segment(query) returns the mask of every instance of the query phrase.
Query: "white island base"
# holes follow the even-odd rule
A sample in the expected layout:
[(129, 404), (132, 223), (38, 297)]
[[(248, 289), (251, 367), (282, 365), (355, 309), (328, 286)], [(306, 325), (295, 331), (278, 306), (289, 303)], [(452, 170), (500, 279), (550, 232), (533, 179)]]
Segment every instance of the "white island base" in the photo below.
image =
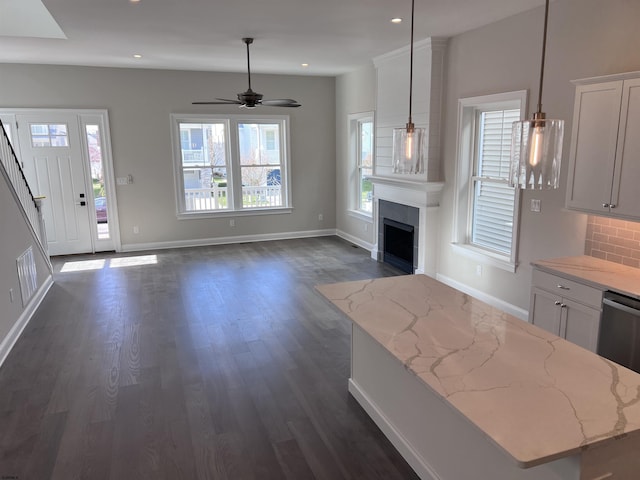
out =
[(436, 396), (422, 381), (403, 367), (398, 360), (360, 328), (353, 324), (352, 347), (352, 375), (349, 381), (349, 391), (416, 472), (422, 480), (464, 480), (468, 479), (515, 480), (580, 480), (580, 455), (575, 455), (527, 469), (519, 468), (514, 461), (499, 449), (484, 435), (444, 401)]
[(349, 391), (423, 480), (640, 480), (640, 375), (624, 368), (422, 275), (318, 286), (318, 290), (352, 320), (352, 361)]

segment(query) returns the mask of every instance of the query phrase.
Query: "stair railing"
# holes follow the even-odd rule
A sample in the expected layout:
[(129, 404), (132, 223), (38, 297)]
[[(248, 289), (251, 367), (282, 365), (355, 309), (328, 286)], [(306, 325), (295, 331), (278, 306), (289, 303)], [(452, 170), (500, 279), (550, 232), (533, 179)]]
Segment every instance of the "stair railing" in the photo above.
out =
[(46, 234), (41, 208), (41, 200), (34, 197), (21, 165), (12, 146), (4, 126), (0, 119), (0, 171), (9, 186), (16, 201), (36, 241), (37, 246), (41, 251), (48, 264), (49, 269), (52, 270), (48, 252)]

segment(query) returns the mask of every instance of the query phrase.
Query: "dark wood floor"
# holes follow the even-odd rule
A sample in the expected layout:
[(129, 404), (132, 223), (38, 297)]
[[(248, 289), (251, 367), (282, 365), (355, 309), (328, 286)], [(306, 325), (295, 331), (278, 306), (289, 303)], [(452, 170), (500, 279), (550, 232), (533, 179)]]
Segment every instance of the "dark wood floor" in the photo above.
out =
[[(27, 480), (115, 479), (191, 479), (265, 480), (418, 479), (348, 392), (350, 323), (314, 291), (313, 285), (399, 274), (397, 270), (370, 260), (368, 253), (333, 237), (150, 252), (157, 255), (157, 264), (113, 268), (117, 258), (150, 254), (105, 255), (55, 258), (55, 284), (0, 370), (0, 478)], [(62, 267), (92, 267), (81, 261), (105, 259), (102, 269), (61, 272)]]

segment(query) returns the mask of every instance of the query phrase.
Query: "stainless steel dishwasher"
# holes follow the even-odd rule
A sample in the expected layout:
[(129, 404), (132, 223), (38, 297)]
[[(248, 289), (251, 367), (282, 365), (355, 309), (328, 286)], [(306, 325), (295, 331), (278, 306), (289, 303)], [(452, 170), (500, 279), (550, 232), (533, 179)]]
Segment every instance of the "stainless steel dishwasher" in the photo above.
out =
[(612, 292), (604, 292), (603, 311), (598, 341), (597, 353), (602, 356), (628, 368), (640, 373), (640, 300), (625, 296)]

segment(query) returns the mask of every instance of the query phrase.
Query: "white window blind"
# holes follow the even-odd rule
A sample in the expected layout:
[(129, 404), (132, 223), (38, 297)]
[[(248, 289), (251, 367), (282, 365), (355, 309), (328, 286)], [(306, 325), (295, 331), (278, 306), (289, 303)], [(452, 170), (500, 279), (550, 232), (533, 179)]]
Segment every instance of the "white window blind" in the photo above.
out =
[(508, 186), (512, 123), (520, 119), (520, 109), (478, 111), (476, 152), (474, 165), (473, 184), (473, 210), (471, 230), (471, 244), (509, 255), (513, 247), (514, 229), (515, 189)]

